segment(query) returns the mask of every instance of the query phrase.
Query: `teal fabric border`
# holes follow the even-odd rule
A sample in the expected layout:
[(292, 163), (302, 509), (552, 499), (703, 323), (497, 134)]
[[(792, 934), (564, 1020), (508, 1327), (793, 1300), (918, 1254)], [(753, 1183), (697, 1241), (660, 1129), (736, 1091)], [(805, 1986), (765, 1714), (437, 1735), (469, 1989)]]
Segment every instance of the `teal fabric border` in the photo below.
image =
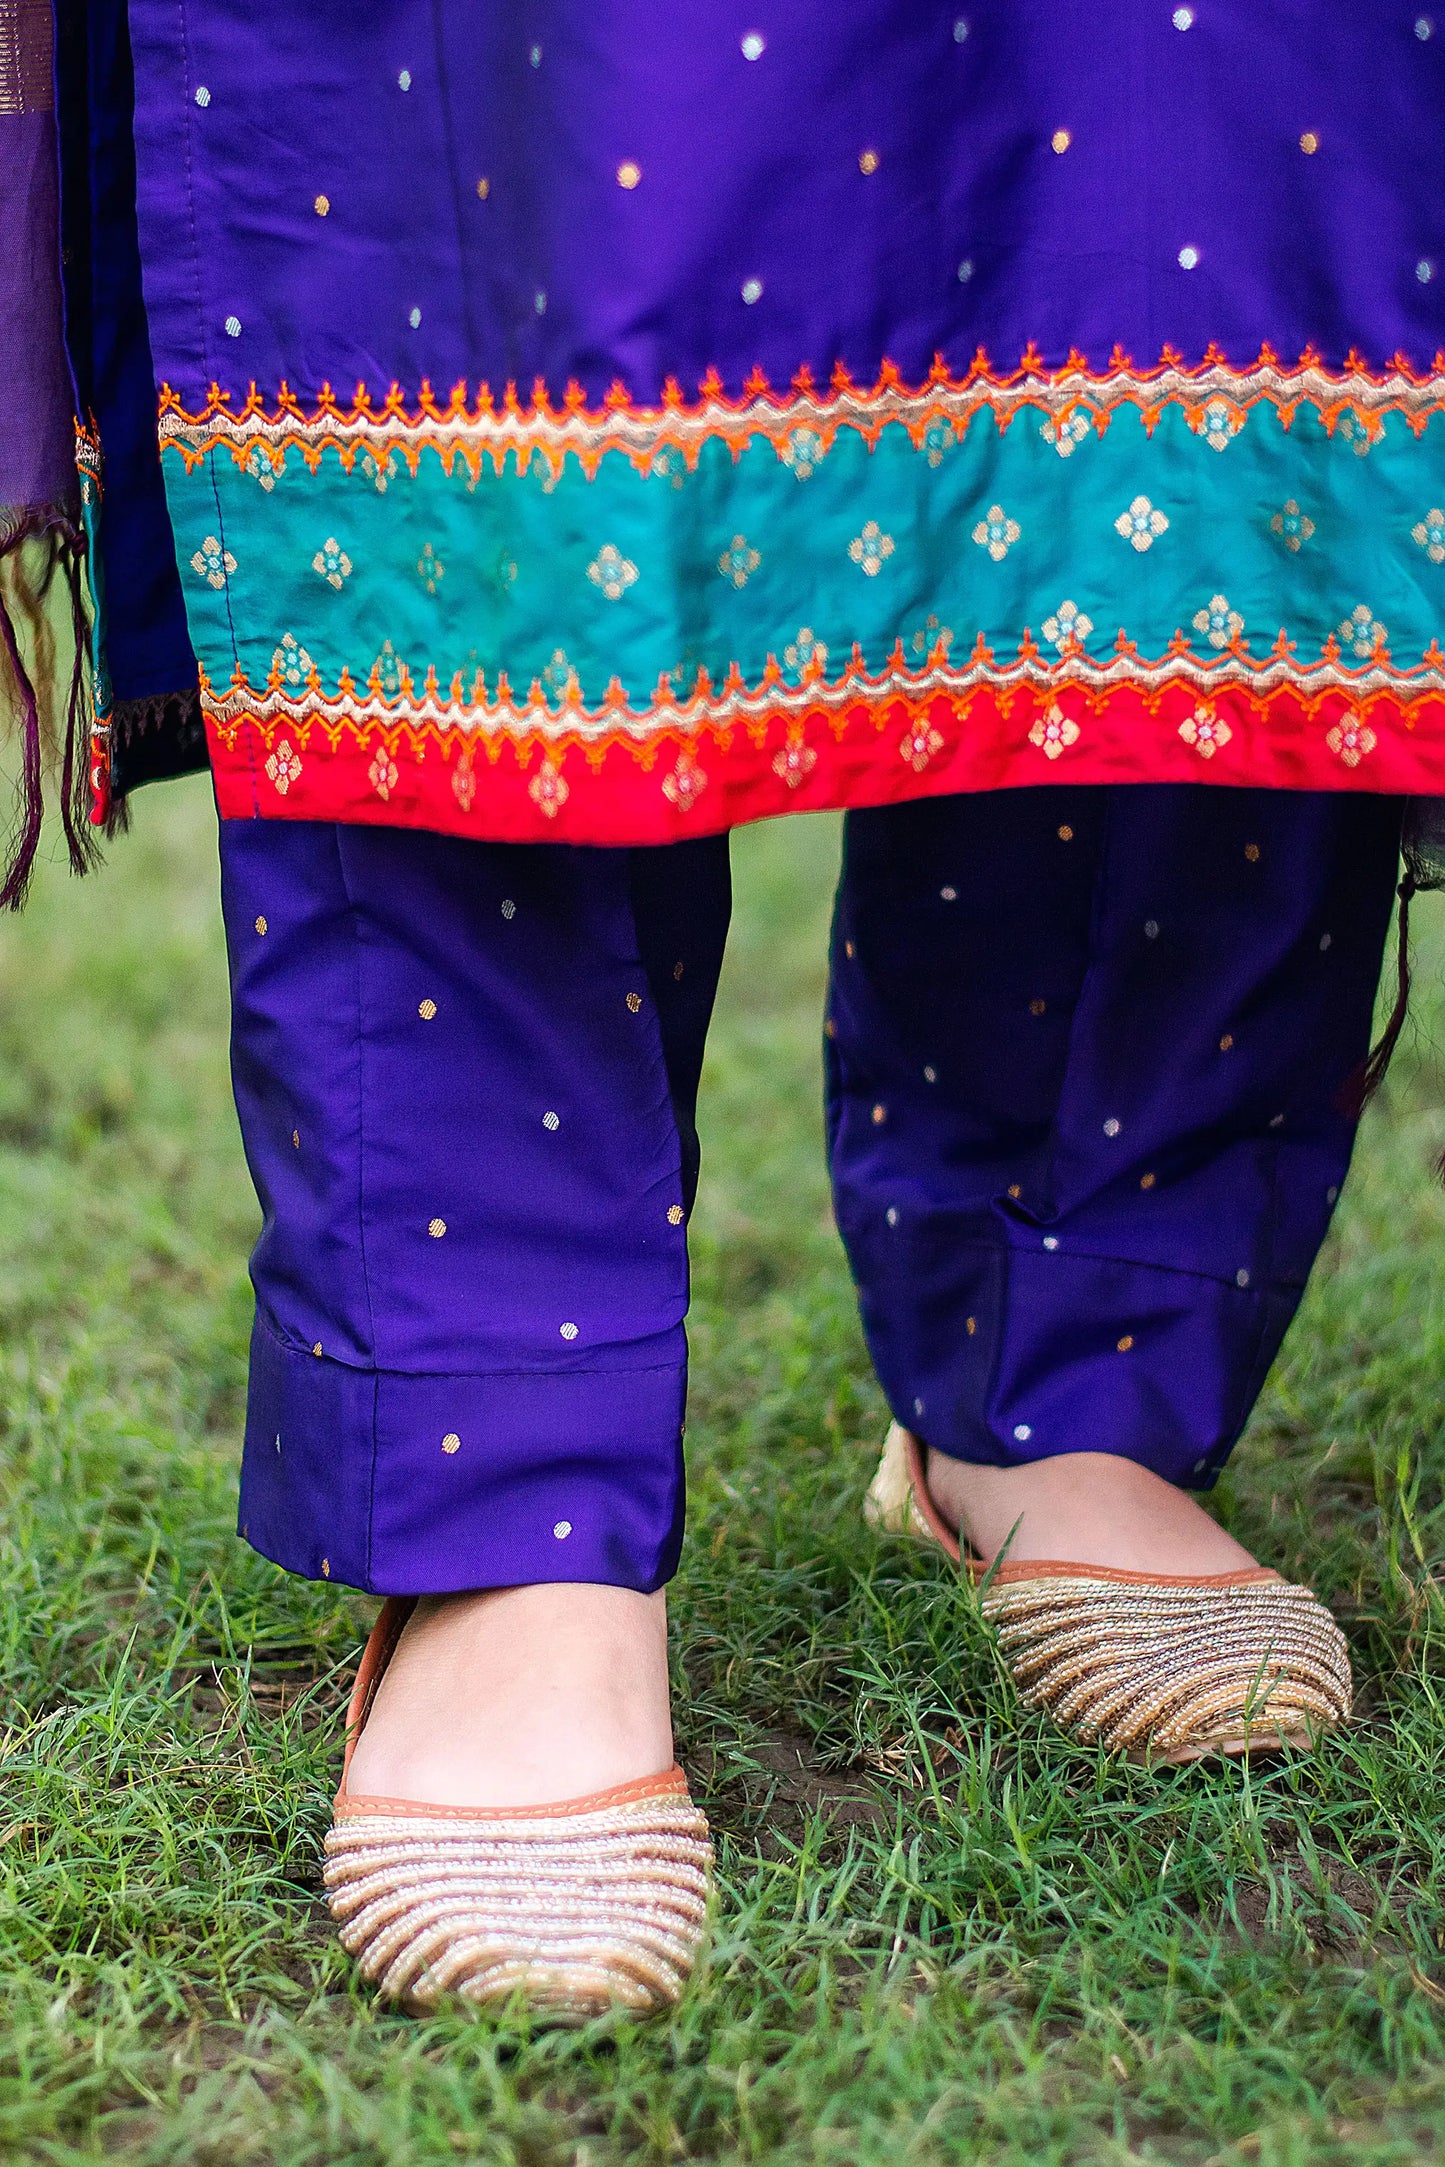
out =
[[(1445, 630), (1445, 415), (1431, 414), (1417, 431), (1393, 414), (1371, 436), (1349, 415), (1332, 429), (1308, 406), (1286, 427), (1275, 408), (1260, 404), (1236, 422), (1197, 432), (1180, 406), (1167, 406), (1150, 427), (1135, 407), (1055, 422), (1027, 407), (1003, 428), (985, 412), (961, 436), (939, 421), (916, 447), (904, 426), (886, 426), (874, 448), (848, 427), (814, 463), (795, 431), (786, 461), (766, 438), (705, 442), (691, 470), (677, 451), (658, 452), (645, 470), (613, 450), (590, 479), (573, 456), (557, 475), (540, 455), (472, 473), (428, 447), (346, 467), (334, 444), (309, 461), (293, 446), (277, 474), (263, 449), (213, 448), (190, 466), (171, 448), (163, 463), (194, 641), (218, 691), (238, 668), (258, 688), (276, 665), (299, 691), (311, 664), (328, 693), (348, 668), (362, 687), (375, 664), (388, 696), (400, 691), (400, 665), (474, 697), (477, 672), (492, 696), (504, 671), (517, 698), (537, 680), (554, 708), (572, 693), (594, 708), (618, 680), (635, 708), (646, 705), (664, 672), (686, 693), (704, 668), (718, 685), (734, 667), (753, 684), (774, 657), (793, 682), (821, 647), (832, 679), (858, 646), (867, 667), (879, 670), (899, 643), (914, 668), (942, 641), (957, 664), (982, 640), (1007, 662), (1030, 635), (1052, 660), (1071, 626), (1097, 659), (1123, 634), (1151, 661), (1182, 637), (1203, 662), (1238, 638), (1262, 661), (1283, 631), (1306, 666), (1349, 626), (1342, 663), (1361, 669), (1382, 633), (1396, 671), (1416, 669)], [(1128, 536), (1117, 525), (1145, 500)]]

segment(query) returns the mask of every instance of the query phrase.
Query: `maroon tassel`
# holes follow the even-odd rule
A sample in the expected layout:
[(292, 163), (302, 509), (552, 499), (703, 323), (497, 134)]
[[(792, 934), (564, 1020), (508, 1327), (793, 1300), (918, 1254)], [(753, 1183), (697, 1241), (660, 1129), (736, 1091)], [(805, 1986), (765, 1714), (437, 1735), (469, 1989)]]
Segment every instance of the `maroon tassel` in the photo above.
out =
[(62, 769), (61, 798), (62, 821), (72, 872), (79, 876), (93, 869), (101, 856), (90, 820), (91, 792), (88, 753), (90, 725), (86, 664), (89, 633), (81, 575), (83, 540), (76, 534), (67, 539), (63, 565), (69, 585), (74, 651), (71, 684), (68, 699)]
[(130, 811), (128, 797), (112, 795), (105, 812), (100, 832), (107, 842), (129, 832), (130, 824)]
[[(99, 853), (88, 826), (88, 770), (80, 749), (88, 732), (87, 661), (88, 630), (82, 578), (84, 542), (75, 525), (61, 514), (31, 520), (0, 538), (0, 557), (15, 552), (23, 542), (42, 538), (49, 543), (50, 559), (40, 589), (41, 602), (57, 572), (67, 580), (75, 652), (67, 703), (61, 766), (61, 817), (71, 868), (79, 875), (93, 867)], [(39, 845), (43, 821), (44, 734), (38, 695), (25, 665), (14, 619), (0, 590), (0, 643), (20, 715), (21, 772), (17, 789), (18, 807), (15, 828), (3, 861), (0, 909), (19, 910), (25, 899)]]
[(18, 911), (24, 900), (40, 838), (42, 819), (42, 738), (38, 700), (21, 655), (18, 638), (3, 592), (0, 592), (0, 642), (7, 657), (20, 705), (21, 724), (22, 771), (18, 788), (19, 804), (16, 833), (10, 845), (6, 877), (0, 889), (0, 907)]
[[(1411, 989), (1411, 974), (1409, 952), (1409, 915), (1411, 901), (1418, 888), (1413, 873), (1407, 871), (1398, 888), (1399, 910), (1397, 954), (1398, 984), (1396, 1000), (1381, 1036), (1364, 1063), (1347, 1082), (1341, 1095), (1342, 1107), (1352, 1119), (1358, 1120), (1383, 1083), (1401, 1035), (1407, 1014)], [(1440, 1171), (1445, 1180), (1445, 1158)]]

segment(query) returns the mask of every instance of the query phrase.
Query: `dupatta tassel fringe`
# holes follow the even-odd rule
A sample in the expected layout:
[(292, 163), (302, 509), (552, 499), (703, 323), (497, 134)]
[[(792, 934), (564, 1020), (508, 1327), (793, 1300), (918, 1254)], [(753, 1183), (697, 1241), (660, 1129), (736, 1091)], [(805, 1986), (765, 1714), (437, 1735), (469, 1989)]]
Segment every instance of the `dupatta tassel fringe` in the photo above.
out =
[(59, 769), (59, 810), (70, 866), (77, 875), (92, 869), (99, 851), (89, 820), (90, 784), (84, 749), (89, 734), (91, 698), (87, 672), (88, 612), (84, 578), (85, 542), (81, 528), (61, 511), (36, 511), (0, 522), (0, 733), (9, 738), (12, 715), (19, 754), (15, 817), (0, 860), (0, 908), (19, 910), (25, 898), (42, 834), (46, 769)]

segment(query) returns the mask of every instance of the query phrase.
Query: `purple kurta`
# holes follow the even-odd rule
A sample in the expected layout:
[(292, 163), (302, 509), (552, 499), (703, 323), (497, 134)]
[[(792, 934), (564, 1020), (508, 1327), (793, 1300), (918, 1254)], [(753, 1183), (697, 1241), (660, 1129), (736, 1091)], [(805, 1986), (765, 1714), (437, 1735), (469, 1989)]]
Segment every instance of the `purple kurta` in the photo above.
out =
[(1398, 791), (1438, 788), (1445, 763), (1445, 241), (1445, 39), (1413, 0), (1136, 1), (1104, 11), (1074, 0), (769, 0), (745, 12), (616, 0), (582, 13), (558, 0), (400, 0), (284, 9), (274, 0), (131, 0), (140, 230), (168, 503), (223, 811), (436, 828), (504, 839), (662, 841), (787, 808), (1060, 780), (1189, 780)]
[[(725, 824), (795, 804), (880, 802), (849, 822), (830, 999), (829, 1136), (836, 1199), (878, 1371), (895, 1414), (942, 1452), (1004, 1464), (1082, 1448), (1134, 1454), (1175, 1482), (1208, 1486), (1241, 1427), (1322, 1239), (1353, 1141), (1340, 1090), (1364, 1056), (1406, 785), (1439, 778), (1445, 746), (1444, 184), (1435, 161), (1445, 56), (1432, 17), (1332, 0), (1094, 9), (1070, 0), (770, 0), (744, 17), (618, 0), (583, 17), (557, 0), (385, 0), (373, 8), (200, 0), (61, 0), (71, 339), (100, 494), (89, 503), (124, 710), (185, 687), (173, 611), (180, 579), (223, 812), (222, 846), (240, 1118), (265, 1212), (241, 1514), (249, 1539), (293, 1569), (405, 1594), (566, 1576), (654, 1587), (678, 1553), (693, 1099), (727, 918)], [(534, 840), (637, 842), (699, 834), (671, 851), (538, 849)], [(1195, 779), (1296, 784), (1295, 794), (1172, 787)]]
[(982, 347), (1003, 372), (1033, 346), (1051, 370), (1078, 354), (1100, 373), (1120, 346), (1147, 368), (1170, 346), (1194, 364), (1214, 345), (1238, 361), (1314, 350), (1337, 370), (1356, 352), (1378, 368), (1397, 353), (1428, 370), (1445, 335), (1439, 289), (1415, 265), (1445, 247), (1445, 178), (1436, 155), (1445, 100), (1445, 38), (1414, 0), (1195, 0), (1122, 0), (767, 0), (739, 7), (611, 0), (581, 12), (568, 0), (384, 0), (365, 9), (330, 0), (299, 9), (249, 0), (132, 0), (147, 284), (158, 369), (188, 408), (204, 407), (214, 381), (314, 404), (325, 390), (467, 382), (580, 384), (594, 406), (620, 381), (639, 402), (656, 402), (672, 377), (689, 393), (713, 370), (735, 397), (756, 368), (781, 388), (806, 364), (821, 384), (839, 362), (867, 382), (890, 360), (912, 383), (943, 353), (959, 373)]

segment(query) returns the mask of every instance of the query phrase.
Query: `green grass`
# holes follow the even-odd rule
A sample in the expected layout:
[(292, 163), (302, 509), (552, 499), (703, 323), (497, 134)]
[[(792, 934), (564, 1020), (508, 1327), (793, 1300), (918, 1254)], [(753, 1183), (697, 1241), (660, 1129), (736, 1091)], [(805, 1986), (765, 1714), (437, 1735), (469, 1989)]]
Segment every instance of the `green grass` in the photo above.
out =
[(318, 1877), (342, 1693), (371, 1606), (344, 1591), (287, 1582), (232, 1537), (249, 1302), (243, 1263), (256, 1220), (229, 1105), (211, 818), (203, 784), (141, 796), (134, 833), (91, 884), (47, 872), (25, 919), (0, 927), (0, 2159), (335, 2167), (766, 2160), (811, 2167), (947, 2162), (1400, 2162), (1445, 2157), (1444, 1711), (1445, 1199), (1429, 1169), (1445, 1138), (1445, 940), (1425, 904), (1417, 1023), (1369, 1127), (1330, 1249), (1220, 1500), (1225, 1518), (1273, 1562), (1311, 1577), (1347, 1625), (1361, 1687), (1362, 1722), (1321, 1754), (1258, 1771), (1137, 1772), (1069, 1745), (1017, 1709), (964, 1592), (941, 1563), (873, 1540), (858, 1513), (883, 1420), (826, 1203), (816, 1052), (835, 825), (800, 821), (738, 837), (739, 917), (704, 1089), (705, 1184), (696, 1227), (691, 1531), (673, 1610), (680, 1743), (720, 1837), (717, 1923), (697, 1985), (671, 2023), (529, 2037), (520, 2022), (378, 2015), (329, 1937)]

